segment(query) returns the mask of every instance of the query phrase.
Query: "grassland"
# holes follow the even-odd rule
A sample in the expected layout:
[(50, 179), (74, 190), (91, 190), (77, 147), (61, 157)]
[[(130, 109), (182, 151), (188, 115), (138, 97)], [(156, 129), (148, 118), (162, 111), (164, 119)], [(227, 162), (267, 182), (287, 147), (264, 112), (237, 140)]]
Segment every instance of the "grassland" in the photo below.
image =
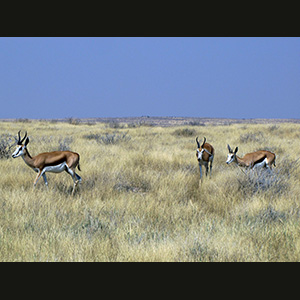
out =
[[(0, 121), (0, 134), (2, 139), (17, 135), (18, 130), (27, 130), (30, 140), (28, 147), (31, 156), (46, 151), (69, 149), (80, 154), (82, 184), (72, 198), (72, 179), (67, 173), (55, 174), (48, 173), (49, 189), (45, 187), (43, 180), (33, 190), (33, 182), (36, 175), (20, 158), (3, 157), (0, 161), (1, 174), (0, 183), (0, 261), (166, 261), (170, 262), (233, 261), (300, 261), (300, 167), (298, 169), (300, 124), (290, 122), (251, 124), (246, 122), (221, 124), (214, 122), (205, 123), (189, 122), (185, 125), (163, 127), (145, 122), (129, 123), (118, 123), (80, 122), (72, 120), (68, 122), (19, 120), (12, 122)], [(263, 148), (277, 153), (276, 168), (270, 173), (251, 173), (232, 165), (225, 165), (228, 142), (232, 147), (239, 146), (239, 155)], [(199, 188), (199, 173), (195, 153), (195, 136), (206, 137), (216, 150), (211, 179), (206, 177)]]

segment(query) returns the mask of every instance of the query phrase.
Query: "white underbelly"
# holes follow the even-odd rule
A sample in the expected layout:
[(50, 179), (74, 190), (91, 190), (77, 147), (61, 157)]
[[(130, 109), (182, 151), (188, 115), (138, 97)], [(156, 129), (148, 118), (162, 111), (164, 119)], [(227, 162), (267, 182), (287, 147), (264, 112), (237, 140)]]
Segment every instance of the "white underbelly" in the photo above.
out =
[(66, 166), (67, 166), (65, 162), (62, 163), (58, 165), (52, 166), (48, 166), (44, 168), (45, 173), (46, 172), (59, 173), (64, 171), (65, 169), (66, 171)]
[(265, 158), (262, 162), (255, 164), (255, 167), (258, 168), (265, 167), (267, 163), (267, 158)]

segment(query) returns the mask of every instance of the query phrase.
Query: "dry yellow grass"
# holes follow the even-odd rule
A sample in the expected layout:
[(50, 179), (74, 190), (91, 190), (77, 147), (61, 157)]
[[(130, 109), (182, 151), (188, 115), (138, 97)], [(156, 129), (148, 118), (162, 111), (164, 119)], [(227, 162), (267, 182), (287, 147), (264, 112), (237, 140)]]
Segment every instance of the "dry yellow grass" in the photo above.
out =
[[(26, 122), (0, 122), (0, 134), (11, 134), (15, 136), (20, 129), (27, 130), (30, 140), (28, 148), (32, 156), (45, 151), (53, 151), (65, 146), (80, 154), (82, 185), (72, 198), (72, 179), (67, 173), (55, 174), (47, 173), (49, 187), (47, 191), (42, 178), (34, 191), (32, 185), (36, 174), (19, 158), (0, 159), (1, 176), (0, 181), (0, 261), (296, 261), (300, 261), (300, 206), (299, 169), (289, 169), (299, 157), (300, 124), (284, 123), (275, 125), (267, 124), (235, 124), (228, 126), (205, 126), (157, 127), (145, 126), (113, 128), (101, 123), (90, 125), (40, 121)], [(239, 155), (266, 147), (277, 154), (276, 167), (273, 174), (265, 174), (270, 184), (262, 177), (243, 172), (236, 166), (225, 164), (227, 153), (227, 142), (233, 147), (239, 146)], [(195, 139), (196, 135), (201, 138), (205, 135), (216, 151), (211, 179), (205, 179), (199, 189), (199, 173), (195, 153), (196, 146)], [(121, 140), (114, 144), (104, 144), (102, 138), (106, 141), (114, 135)]]

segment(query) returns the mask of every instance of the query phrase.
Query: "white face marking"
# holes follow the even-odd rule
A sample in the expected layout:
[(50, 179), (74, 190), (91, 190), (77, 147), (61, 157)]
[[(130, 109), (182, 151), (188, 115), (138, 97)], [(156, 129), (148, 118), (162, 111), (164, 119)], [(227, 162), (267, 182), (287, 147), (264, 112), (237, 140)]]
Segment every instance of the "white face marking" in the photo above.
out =
[(16, 148), (17, 149), (13, 152), (12, 157), (15, 158), (16, 158), (24, 154), (24, 149), (26, 148), (21, 145), (17, 145)]
[(229, 164), (233, 162), (234, 160), (235, 154), (231, 153), (229, 153), (227, 159), (226, 163)]
[(202, 156), (203, 156), (204, 149), (201, 150), (201, 152), (198, 148), (197, 150), (198, 160), (202, 160)]

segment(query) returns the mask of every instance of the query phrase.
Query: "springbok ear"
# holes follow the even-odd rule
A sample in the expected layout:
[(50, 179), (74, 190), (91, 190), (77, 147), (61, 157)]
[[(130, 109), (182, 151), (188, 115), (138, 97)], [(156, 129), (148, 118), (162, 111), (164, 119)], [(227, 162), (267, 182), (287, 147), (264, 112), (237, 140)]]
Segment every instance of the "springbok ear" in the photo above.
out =
[(25, 141), (25, 145), (26, 147), (29, 142), (29, 137), (27, 137)]
[(228, 143), (227, 147), (230, 153), (234, 153), (233, 152), (231, 148)]
[(236, 154), (238, 151), (238, 147), (236, 147), (234, 153)]

